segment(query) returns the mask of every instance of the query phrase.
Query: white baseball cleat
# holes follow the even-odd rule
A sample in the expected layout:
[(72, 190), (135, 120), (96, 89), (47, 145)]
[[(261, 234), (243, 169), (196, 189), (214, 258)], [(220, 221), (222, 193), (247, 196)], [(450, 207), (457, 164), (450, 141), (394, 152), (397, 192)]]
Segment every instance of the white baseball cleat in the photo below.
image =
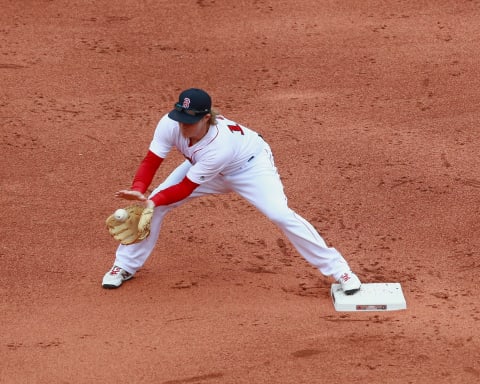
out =
[(108, 289), (114, 289), (120, 287), (124, 281), (131, 279), (134, 275), (115, 265), (104, 275), (102, 283), (102, 287)]
[(351, 271), (349, 272), (343, 273), (340, 277), (339, 282), (341, 285), (343, 292), (347, 295), (351, 295), (359, 291), (361, 287), (361, 282), (359, 278), (352, 272)]

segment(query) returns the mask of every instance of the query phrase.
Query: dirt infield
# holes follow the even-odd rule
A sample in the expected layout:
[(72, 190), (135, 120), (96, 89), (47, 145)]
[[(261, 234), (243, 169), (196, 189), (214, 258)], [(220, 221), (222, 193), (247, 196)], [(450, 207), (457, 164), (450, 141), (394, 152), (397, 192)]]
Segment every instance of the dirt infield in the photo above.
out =
[[(480, 236), (480, 71), (480, 2), (476, 0), (375, 1), (293, 0), (101, 1), (1, 1), (0, 19), (1, 210), (5, 221), (0, 229), (0, 383), (143, 383), (176, 384), (199, 383), (472, 383), (480, 381), (480, 304), (479, 300)], [(341, 251), (364, 282), (401, 282), (407, 302), (406, 311), (354, 313), (335, 312), (329, 292), (332, 281), (304, 261), (277, 228), (239, 197), (231, 195), (199, 199), (168, 214), (156, 251), (136, 277), (117, 290), (102, 290), (101, 279), (112, 263), (116, 246), (104, 227), (105, 218), (123, 203), (113, 198), (114, 191), (128, 187), (140, 161), (146, 153), (157, 121), (173, 104), (180, 90), (193, 86), (207, 89), (221, 113), (260, 132), (272, 146), (291, 206), (316, 226), (327, 242)], [(170, 154), (153, 182), (157, 185), (181, 159), (177, 153)]]

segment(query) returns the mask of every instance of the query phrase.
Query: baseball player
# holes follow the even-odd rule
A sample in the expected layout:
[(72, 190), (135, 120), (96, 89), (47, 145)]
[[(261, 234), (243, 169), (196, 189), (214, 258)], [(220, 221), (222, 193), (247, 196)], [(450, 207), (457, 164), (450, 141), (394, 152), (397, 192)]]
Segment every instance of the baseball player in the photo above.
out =
[[(138, 201), (149, 210), (149, 235), (132, 242), (120, 244), (112, 267), (104, 276), (102, 283), (103, 288), (117, 288), (132, 277), (144, 264), (152, 252), (158, 238), (164, 217), (172, 209), (194, 198), (206, 195), (234, 192), (243, 197), (279, 227), (301, 255), (324, 275), (332, 277), (340, 283), (345, 294), (353, 294), (361, 289), (361, 281), (351, 270), (346, 260), (335, 248), (328, 247), (323, 239), (311, 224), (289, 207), (282, 183), (276, 168), (270, 147), (258, 133), (227, 118), (218, 114), (212, 107), (211, 97), (203, 89), (191, 88), (180, 93), (178, 101), (170, 112), (162, 117), (157, 126), (147, 153), (135, 175), (130, 189), (116, 192), (116, 197)], [(186, 158), (147, 198), (145, 194), (157, 170), (169, 152), (174, 147)]]

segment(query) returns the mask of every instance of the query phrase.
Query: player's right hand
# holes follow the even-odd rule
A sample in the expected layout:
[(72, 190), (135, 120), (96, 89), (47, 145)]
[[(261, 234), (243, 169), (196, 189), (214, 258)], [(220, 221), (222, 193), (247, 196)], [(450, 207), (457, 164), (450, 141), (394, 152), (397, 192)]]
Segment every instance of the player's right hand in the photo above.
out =
[(122, 198), (127, 200), (146, 201), (147, 199), (141, 192), (132, 190), (122, 190), (115, 193), (115, 197)]

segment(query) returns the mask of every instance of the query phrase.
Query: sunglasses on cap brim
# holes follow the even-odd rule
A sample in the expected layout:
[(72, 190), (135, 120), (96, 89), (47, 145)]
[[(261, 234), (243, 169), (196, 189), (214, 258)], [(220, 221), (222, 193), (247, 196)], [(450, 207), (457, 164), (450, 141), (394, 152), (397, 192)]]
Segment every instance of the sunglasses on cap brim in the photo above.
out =
[(191, 116), (196, 116), (208, 114), (211, 111), (207, 109), (208, 110), (198, 111), (200, 110), (189, 109), (182, 106), (181, 104), (177, 103), (174, 106), (175, 110), (180, 111), (178, 112), (183, 112)]

